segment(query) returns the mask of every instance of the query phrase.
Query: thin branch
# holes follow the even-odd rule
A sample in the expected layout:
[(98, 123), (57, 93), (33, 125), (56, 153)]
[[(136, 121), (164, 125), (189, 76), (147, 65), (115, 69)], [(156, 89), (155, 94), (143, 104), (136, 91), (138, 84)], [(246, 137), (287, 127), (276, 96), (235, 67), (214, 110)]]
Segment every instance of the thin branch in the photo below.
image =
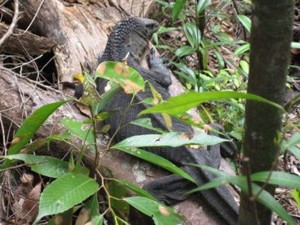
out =
[(25, 33), (29, 30), (36, 18), (42, 6), (45, 1), (46, 0), (42, 0), (39, 6), (38, 7), (38, 8), (35, 14), (30, 23), (24, 31), (23, 33), (17, 34), (16, 35), (16, 36), (21, 35)]
[(7, 31), (2, 37), (0, 40), (0, 46), (2, 45), (7, 38), (8, 38), (11, 34), (12, 36), (13, 30), (15, 27), (17, 23), (19, 15), (19, 2), (18, 0), (14, 0), (14, 15), (11, 23)]

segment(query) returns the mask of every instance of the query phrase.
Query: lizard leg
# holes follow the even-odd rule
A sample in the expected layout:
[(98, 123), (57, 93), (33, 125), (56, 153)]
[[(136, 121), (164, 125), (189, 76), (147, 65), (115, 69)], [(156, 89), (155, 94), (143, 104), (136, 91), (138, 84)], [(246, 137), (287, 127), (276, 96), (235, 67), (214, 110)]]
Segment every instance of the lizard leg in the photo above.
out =
[[(174, 174), (157, 179), (143, 186), (143, 188), (152, 194), (158, 199), (169, 205), (171, 205), (185, 200), (189, 196), (185, 193), (191, 190), (206, 183), (215, 178), (213, 174), (195, 167), (189, 166), (182, 166), (182, 168), (192, 176), (197, 181), (197, 185), (194, 184), (179, 176)], [(204, 190), (195, 194), (205, 201), (221, 215), (228, 224), (236, 224), (238, 215), (238, 207), (227, 188), (222, 186), (212, 189)], [(217, 168), (219, 167), (221, 159), (220, 149), (225, 146), (221, 144), (210, 146), (206, 149), (192, 151), (197, 162)], [(212, 124), (212, 127), (216, 130), (221, 131), (221, 126)], [(209, 132), (213, 135), (221, 135), (218, 133)], [(227, 145), (225, 145), (226, 149)]]
[(148, 57), (148, 65), (150, 69), (153, 73), (153, 76), (155, 76), (159, 78), (158, 81), (163, 87), (167, 87), (172, 84), (171, 78), (169, 70), (165, 65), (160, 57), (156, 55), (154, 48), (151, 48)]
[(185, 195), (185, 193), (190, 190), (196, 187), (196, 185), (179, 176), (175, 174), (174, 174), (167, 176), (156, 179), (155, 180), (144, 185), (143, 188), (144, 189), (151, 193), (157, 199), (163, 202), (168, 205), (172, 205), (185, 200), (189, 196)]

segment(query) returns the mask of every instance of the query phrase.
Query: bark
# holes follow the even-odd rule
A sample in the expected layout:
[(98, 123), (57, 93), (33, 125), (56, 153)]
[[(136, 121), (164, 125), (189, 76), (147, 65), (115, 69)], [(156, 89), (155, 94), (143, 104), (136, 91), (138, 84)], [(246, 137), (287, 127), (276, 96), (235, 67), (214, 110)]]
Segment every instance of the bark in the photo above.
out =
[[(55, 40), (59, 44), (54, 48), (55, 60), (60, 83), (68, 83), (72, 82), (72, 75), (81, 71), (81, 65), (89, 64), (95, 67), (97, 63), (98, 58), (105, 46), (107, 38), (111, 28), (115, 23), (123, 18), (126, 14), (123, 10), (123, 8), (112, 1), (91, 1), (90, 5), (76, 4), (68, 4), (63, 1), (54, 0), (40, 1), (20, 0), (21, 7), (24, 11), (24, 16), (23, 23), (28, 25), (36, 15), (32, 28), (39, 34)], [(148, 10), (153, 1), (141, 1), (135, 5), (134, 12), (138, 15), (142, 14), (143, 10)], [(130, 0), (122, 5), (125, 8), (131, 8)]]
[[(28, 54), (32, 56), (36, 56), (44, 54), (51, 51), (51, 49), (57, 44), (51, 39), (47, 38), (36, 35), (31, 33), (32, 32), (27, 32), (23, 34), (23, 30), (19, 29), (16, 29), (15, 32), (18, 36), (12, 35), (1, 45), (1, 52), (3, 52), (15, 55), (22, 55), (24, 54), (24, 50), (26, 50)], [(2, 36), (7, 32), (8, 28), (8, 26), (4, 24), (0, 23), (0, 36)]]
[[(290, 45), (292, 38), (292, 28), (294, 0), (288, 0), (284, 1), (278, 0), (255, 0), (253, 3), (253, 10), (251, 36), (250, 75), (249, 74), (248, 92), (255, 94), (282, 105), (284, 98), (287, 69), (289, 64), (289, 58)], [(260, 171), (269, 171), (276, 170), (277, 166), (277, 160), (280, 148), (280, 134), (282, 115), (282, 111), (270, 105), (252, 101), (247, 101), (246, 106), (245, 134), (244, 145), (244, 157), (250, 159), (249, 164), (244, 163), (242, 173), (246, 175)], [(266, 208), (261, 204), (250, 201), (251, 193), (242, 193), (240, 212), (239, 224), (259, 224), (263, 225), (271, 223), (271, 211)], [(275, 186), (268, 185), (264, 188), (272, 194), (274, 194)]]

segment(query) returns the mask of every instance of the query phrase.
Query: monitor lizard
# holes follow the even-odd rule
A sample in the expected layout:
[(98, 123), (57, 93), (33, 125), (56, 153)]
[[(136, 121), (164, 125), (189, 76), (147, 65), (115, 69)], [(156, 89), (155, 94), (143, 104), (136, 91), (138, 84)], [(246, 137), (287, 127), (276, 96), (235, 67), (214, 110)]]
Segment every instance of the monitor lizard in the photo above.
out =
[[(168, 99), (170, 96), (167, 89), (172, 82), (162, 62), (150, 51), (149, 60), (149, 70), (140, 66), (140, 61), (142, 56), (147, 48), (152, 35), (159, 27), (158, 22), (154, 20), (135, 17), (130, 17), (117, 23), (114, 27), (112, 32), (109, 36), (105, 50), (99, 60), (100, 63), (106, 61), (123, 61), (125, 57), (128, 65), (137, 70), (143, 78), (151, 83), (164, 99)], [(180, 166), (194, 178), (198, 185), (204, 184), (216, 177), (210, 173), (191, 166), (183, 165), (187, 163), (204, 164), (218, 168), (221, 158), (219, 145), (203, 150), (196, 150), (185, 146), (176, 148), (168, 147), (146, 148), (148, 150), (165, 158)], [(136, 135), (153, 133), (153, 131), (129, 123), (137, 118), (138, 113), (149, 106), (145, 104), (132, 104), (132, 96), (121, 91), (114, 98), (104, 109), (104, 111), (115, 111), (115, 113), (105, 121), (110, 125), (109, 135), (113, 135), (117, 131), (114, 137), (117, 142), (129, 137)], [(174, 174), (167, 177), (163, 177), (149, 184), (144, 188), (156, 197), (167, 204), (172, 204), (185, 199), (184, 193), (194, 187), (194, 184)], [(229, 191), (226, 187), (218, 187), (218, 188), (201, 191), (197, 195), (201, 196), (224, 220), (224, 224), (237, 224), (238, 214), (238, 206)], [(180, 132), (193, 132), (192, 127), (173, 118), (172, 123), (172, 130)], [(135, 97), (133, 103), (141, 103), (144, 99), (153, 97), (148, 86), (144, 92), (139, 92)], [(161, 116), (157, 114), (151, 114), (150, 118), (154, 126), (166, 129), (166, 126)], [(98, 92), (102, 94), (107, 83), (106, 80), (100, 78), (96, 80)], [(129, 106), (130, 110), (125, 113), (124, 112)]]

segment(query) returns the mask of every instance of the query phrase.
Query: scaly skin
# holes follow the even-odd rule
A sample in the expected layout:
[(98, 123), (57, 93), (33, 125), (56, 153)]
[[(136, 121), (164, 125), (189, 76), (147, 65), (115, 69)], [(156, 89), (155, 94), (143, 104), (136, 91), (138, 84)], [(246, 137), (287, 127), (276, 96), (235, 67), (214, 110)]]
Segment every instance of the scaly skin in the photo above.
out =
[[(147, 19), (131, 17), (118, 23), (114, 28), (108, 39), (108, 43), (102, 56), (99, 62), (108, 61), (122, 61), (129, 52), (127, 60), (128, 65), (136, 69), (144, 78), (150, 82), (161, 95), (164, 100), (170, 97), (167, 88), (171, 81), (168, 74), (158, 72), (161, 65), (152, 67), (151, 63), (163, 64), (150, 54), (150, 68), (153, 67), (153, 71), (142, 68), (139, 61), (144, 52), (148, 46), (148, 42), (154, 32), (158, 29), (159, 25), (156, 21)], [(196, 181), (198, 185), (204, 184), (216, 177), (212, 174), (194, 167), (183, 165), (185, 163), (190, 163), (203, 164), (215, 167), (219, 166), (221, 157), (220, 152), (220, 145), (215, 145), (209, 150), (197, 150), (186, 147), (168, 147), (148, 148), (148, 150), (165, 158), (180, 166), (192, 176)], [(103, 109), (108, 111), (115, 110), (116, 112), (106, 121), (110, 126), (110, 135), (114, 134), (122, 125), (128, 124), (118, 131), (115, 137), (115, 141), (120, 141), (130, 136), (155, 133), (152, 131), (129, 123), (136, 119), (139, 112), (148, 107), (146, 104), (132, 104), (132, 96), (121, 92)], [(146, 186), (146, 189), (159, 199), (168, 204), (172, 204), (185, 199), (184, 193), (195, 186), (188, 181), (175, 175), (170, 176), (162, 178)], [(217, 188), (203, 191), (197, 194), (207, 201), (207, 202), (224, 220), (224, 224), (237, 224), (238, 212), (238, 206), (231, 195), (228, 189), (224, 187)], [(193, 133), (193, 128), (177, 120), (173, 120), (173, 131)], [(152, 125), (166, 130), (165, 124), (160, 115), (151, 114)], [(138, 103), (153, 96), (147, 87), (145, 92), (138, 93), (133, 102)], [(97, 85), (99, 93), (103, 93), (107, 81), (98, 78)]]

